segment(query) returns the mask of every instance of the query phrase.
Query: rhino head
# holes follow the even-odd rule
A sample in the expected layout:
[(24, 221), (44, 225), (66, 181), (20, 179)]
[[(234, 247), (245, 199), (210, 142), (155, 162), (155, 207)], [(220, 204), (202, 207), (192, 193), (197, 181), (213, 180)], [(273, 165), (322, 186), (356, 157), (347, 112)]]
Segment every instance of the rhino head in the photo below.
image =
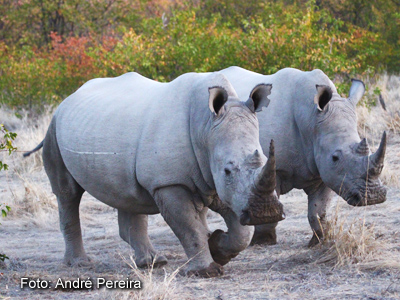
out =
[(261, 111), (263, 107), (267, 107), (270, 101), (267, 96), (271, 93), (271, 85), (260, 84), (253, 89), (248, 100), (244, 103), (234, 96), (229, 96), (225, 89), (218, 87), (209, 88), (209, 107), (212, 113), (211, 135), (208, 144), (211, 170), (218, 195), (222, 202), (229, 206), (240, 219), (241, 225), (252, 225), (277, 222), (284, 218), (283, 207), (279, 201), (275, 191), (276, 183), (276, 171), (273, 141), (270, 148), (270, 160), (264, 155), (259, 141), (259, 126), (256, 112)]
[(378, 150), (372, 155), (365, 138), (361, 141), (357, 131), (357, 119), (355, 109), (357, 103), (365, 92), (364, 82), (353, 79), (348, 98), (344, 99), (332, 91), (331, 87), (323, 85), (316, 85), (317, 93), (314, 99), (317, 117), (314, 133), (314, 155), (320, 175), (325, 184), (346, 200), (348, 204), (355, 206), (371, 205), (381, 203), (386, 200), (386, 189), (382, 184), (379, 178), (383, 165), (386, 147), (386, 135), (384, 131)]

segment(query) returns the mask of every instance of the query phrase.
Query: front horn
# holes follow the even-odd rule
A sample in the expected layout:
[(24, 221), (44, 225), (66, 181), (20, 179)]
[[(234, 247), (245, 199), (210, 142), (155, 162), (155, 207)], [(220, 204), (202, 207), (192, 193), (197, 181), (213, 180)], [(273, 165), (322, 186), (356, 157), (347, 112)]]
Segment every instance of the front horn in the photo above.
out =
[(268, 160), (266, 164), (261, 171), (257, 178), (255, 185), (256, 190), (257, 190), (260, 195), (266, 195), (270, 194), (275, 190), (276, 186), (276, 166), (274, 146), (274, 142), (275, 141), (271, 140)]

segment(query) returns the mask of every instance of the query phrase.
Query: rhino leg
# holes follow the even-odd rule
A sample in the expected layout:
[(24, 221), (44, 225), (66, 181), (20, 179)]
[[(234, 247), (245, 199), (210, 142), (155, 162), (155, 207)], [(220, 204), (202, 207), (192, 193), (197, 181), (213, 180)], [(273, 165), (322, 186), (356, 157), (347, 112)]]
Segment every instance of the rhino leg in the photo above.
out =
[(332, 190), (322, 183), (315, 188), (309, 190), (305, 190), (308, 196), (308, 217), (309, 223), (313, 231), (313, 235), (308, 245), (310, 248), (318, 244), (323, 240), (324, 236), (324, 232), (326, 221), (326, 209), (329, 204), (332, 197)]
[(120, 210), (118, 210), (118, 215), (119, 233), (122, 239), (128, 243), (135, 251), (136, 261), (135, 259), (136, 264), (139, 268), (152, 267), (150, 266), (158, 267), (167, 264), (167, 259), (163, 256), (158, 256), (149, 239), (148, 234), (148, 216), (141, 214), (134, 214)]
[(82, 235), (81, 230), (79, 214), (79, 208), (80, 200), (81, 196), (77, 195), (69, 195), (57, 196), (59, 210), (60, 228), (63, 234), (65, 243), (65, 248), (64, 263), (71, 266), (81, 266), (88, 265), (91, 261), (88, 256), (87, 256), (83, 247)]
[(223, 274), (223, 267), (213, 261), (208, 245), (208, 231), (204, 224), (198, 210), (194, 204), (197, 200), (192, 193), (183, 187), (179, 186), (171, 186), (157, 190), (155, 194), (155, 200), (163, 217), (180, 241), (189, 260), (181, 272), (186, 275), (194, 275), (204, 277), (215, 277)]
[(87, 265), (90, 261), (84, 250), (83, 245), (79, 214), (79, 207), (81, 198), (84, 190), (75, 180), (69, 172), (66, 167), (61, 156), (58, 146), (55, 133), (55, 119), (53, 119), (50, 125), (44, 142), (43, 151), (43, 160), (45, 169), (50, 181), (53, 193), (57, 196), (59, 215), (60, 227), (64, 237), (65, 245), (65, 251), (64, 262), (68, 265)]
[(256, 225), (255, 228), (254, 234), (250, 244), (253, 245), (273, 245), (277, 244), (277, 242), (276, 227), (278, 223), (270, 223), (268, 224)]
[(254, 226), (241, 226), (239, 217), (229, 208), (223, 205), (221, 201), (218, 199), (211, 204), (210, 208), (220, 214), (224, 219), (228, 228), (228, 232), (226, 233), (219, 229), (213, 232), (208, 242), (211, 254), (215, 262), (221, 265), (227, 264), (231, 259), (235, 257), (248, 246), (254, 231)]
[(205, 206), (199, 213), (200, 219), (204, 226), (208, 232), (208, 236), (211, 236), (212, 233), (208, 226), (207, 219), (208, 207)]

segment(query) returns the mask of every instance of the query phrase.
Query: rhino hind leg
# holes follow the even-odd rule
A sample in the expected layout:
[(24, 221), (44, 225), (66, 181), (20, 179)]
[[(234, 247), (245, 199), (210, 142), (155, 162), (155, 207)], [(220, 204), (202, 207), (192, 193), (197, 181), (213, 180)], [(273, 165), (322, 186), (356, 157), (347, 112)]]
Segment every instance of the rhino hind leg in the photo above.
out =
[(71, 266), (84, 266), (90, 264), (91, 260), (86, 254), (83, 245), (79, 214), (79, 210), (80, 196), (70, 197), (65, 197), (64, 195), (57, 197), (59, 209), (60, 225), (61, 230), (63, 234), (65, 242), (65, 248), (64, 263)]
[(270, 223), (268, 224), (256, 225), (255, 228), (254, 234), (252, 239), (250, 245), (273, 245), (277, 244), (277, 242), (276, 227), (278, 223)]
[(158, 267), (162, 266), (167, 264), (167, 259), (163, 256), (157, 255), (156, 251), (152, 245), (149, 239), (148, 234), (148, 216), (141, 214), (134, 214), (120, 210), (118, 210), (118, 215), (119, 233), (122, 239), (128, 243), (135, 251), (135, 263), (139, 268)]
[(179, 186), (172, 186), (158, 189), (155, 194), (155, 200), (163, 217), (180, 241), (189, 260), (183, 267), (179, 273), (189, 276), (193, 275), (207, 278), (211, 277), (215, 277), (223, 274), (223, 267), (213, 261), (208, 245), (208, 241), (209, 233), (208, 229), (204, 226), (201, 214), (194, 204), (198, 201), (192, 193), (183, 187)]
[(325, 185), (326, 184), (321, 183), (318, 187), (309, 191), (305, 191), (308, 195), (308, 218), (310, 226), (313, 231), (313, 235), (311, 239), (308, 244), (308, 247), (312, 247), (317, 245), (323, 241), (324, 237), (324, 232), (326, 229), (326, 209), (329, 204), (332, 197), (332, 190)]
[(60, 228), (63, 234), (65, 243), (65, 247), (64, 264), (75, 266), (80, 266), (90, 264), (90, 259), (86, 254), (83, 245), (82, 237), (79, 214), (79, 207), (81, 198), (84, 192), (84, 190), (75, 180), (69, 172), (66, 167), (61, 156), (58, 146), (55, 133), (55, 119), (53, 119), (50, 125), (44, 142), (43, 153), (43, 160), (45, 169), (50, 181), (53, 193), (56, 195), (58, 203), (59, 213)]

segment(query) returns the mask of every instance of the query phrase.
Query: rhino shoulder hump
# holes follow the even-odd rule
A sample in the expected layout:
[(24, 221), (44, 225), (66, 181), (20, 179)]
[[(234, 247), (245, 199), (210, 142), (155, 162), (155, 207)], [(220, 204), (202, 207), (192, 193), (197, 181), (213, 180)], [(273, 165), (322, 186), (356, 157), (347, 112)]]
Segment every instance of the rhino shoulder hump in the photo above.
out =
[(238, 66), (231, 66), (222, 70), (223, 71), (229, 71), (236, 72), (243, 71), (247, 71), (247, 70)]
[(327, 77), (327, 76), (322, 70), (318, 69), (315, 69), (309, 72), (313, 74), (316, 76)]

